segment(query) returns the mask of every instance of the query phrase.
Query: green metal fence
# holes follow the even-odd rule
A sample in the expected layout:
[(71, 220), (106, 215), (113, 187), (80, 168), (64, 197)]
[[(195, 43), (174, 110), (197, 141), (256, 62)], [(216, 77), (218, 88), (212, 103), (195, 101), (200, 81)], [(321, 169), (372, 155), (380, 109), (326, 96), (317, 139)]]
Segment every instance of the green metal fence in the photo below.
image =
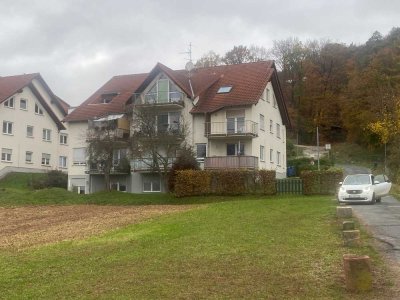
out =
[(284, 179), (277, 179), (276, 182), (276, 189), (278, 194), (302, 194), (303, 192), (303, 184), (301, 179), (299, 178), (288, 178)]

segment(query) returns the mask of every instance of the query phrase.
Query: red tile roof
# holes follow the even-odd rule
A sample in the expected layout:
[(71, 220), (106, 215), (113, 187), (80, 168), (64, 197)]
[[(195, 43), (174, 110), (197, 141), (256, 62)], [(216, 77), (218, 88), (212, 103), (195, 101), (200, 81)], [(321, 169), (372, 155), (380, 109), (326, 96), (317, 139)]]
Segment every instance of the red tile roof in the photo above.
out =
[[(79, 121), (83, 121), (115, 113), (120, 113), (124, 112), (127, 101), (131, 98), (133, 94), (146, 78), (149, 74), (133, 74), (131, 75), (125, 75), (115, 76), (112, 78), (100, 88), (84, 102), (66, 117), (64, 121), (70, 122)], [(103, 94), (111, 94), (116, 92), (116, 96), (108, 103), (100, 103)]]
[[(257, 103), (261, 97), (266, 85), (270, 80), (273, 85), (281, 114), (285, 125), (290, 126), (290, 123), (287, 112), (286, 107), (280, 87), (276, 69), (273, 61), (261, 61), (259, 62), (193, 69), (190, 74), (185, 70), (172, 70), (159, 62), (148, 74), (142, 74), (118, 76), (114, 77), (65, 118), (65, 121), (80, 121), (103, 116), (108, 114), (124, 112), (124, 106), (133, 94), (143, 92), (160, 72), (164, 73), (187, 94), (189, 98), (194, 99), (199, 95), (199, 99), (196, 105), (191, 111), (191, 113), (210, 113), (226, 107), (249, 105)], [(105, 104), (99, 104), (101, 95), (107, 93), (116, 92), (119, 94), (109, 103)], [(221, 86), (232, 86), (232, 90), (228, 93), (220, 94), (216, 93)]]
[(63, 114), (66, 115), (68, 112), (69, 104), (64, 101), (53, 93), (47, 84), (39, 73), (34, 73), (30, 74), (17, 75), (13, 76), (0, 77), (0, 104), (8, 99), (12, 96), (17, 93), (25, 87), (29, 87), (39, 101), (60, 129), (65, 129), (63, 125), (57, 117), (50, 107), (45, 101), (42, 96), (32, 83), (34, 79), (38, 80), (44, 87), (50, 96), (51, 97), (51, 101), (55, 103)]
[(11, 76), (4, 77), (0, 77), (0, 104), (15, 94), (20, 90), (21, 90), (30, 83), (32, 82), (32, 80), (40, 76), (40, 74), (38, 73), (34, 73), (32, 74), (27, 74)]

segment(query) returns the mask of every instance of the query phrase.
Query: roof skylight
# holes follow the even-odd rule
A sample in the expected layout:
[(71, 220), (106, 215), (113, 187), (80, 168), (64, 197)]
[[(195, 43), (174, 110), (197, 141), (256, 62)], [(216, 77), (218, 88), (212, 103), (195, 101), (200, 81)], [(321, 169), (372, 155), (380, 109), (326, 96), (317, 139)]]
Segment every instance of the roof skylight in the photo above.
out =
[(231, 91), (232, 87), (233, 86), (222, 86), (218, 89), (217, 94), (225, 93), (229, 93)]

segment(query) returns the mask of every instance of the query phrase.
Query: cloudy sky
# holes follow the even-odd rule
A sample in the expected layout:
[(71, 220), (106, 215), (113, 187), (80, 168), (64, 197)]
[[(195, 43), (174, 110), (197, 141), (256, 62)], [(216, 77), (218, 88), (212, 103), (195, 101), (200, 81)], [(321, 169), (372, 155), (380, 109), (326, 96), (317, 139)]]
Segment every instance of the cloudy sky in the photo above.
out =
[(183, 52), (187, 51), (189, 43), (193, 43), (192, 52), (194, 61), (210, 50), (223, 54), (235, 45), (256, 45), (270, 48), (275, 41), (297, 36), (300, 40), (315, 39), (328, 39), (335, 42), (362, 44), (377, 30), (386, 35), (391, 28), (400, 26), (400, 0), (249, 0), (146, 0), (0, 0), (0, 76), (39, 72), (55, 93), (72, 105), (78, 105), (114, 75), (149, 72), (156, 63), (160, 62), (174, 69), (184, 68), (187, 57)]

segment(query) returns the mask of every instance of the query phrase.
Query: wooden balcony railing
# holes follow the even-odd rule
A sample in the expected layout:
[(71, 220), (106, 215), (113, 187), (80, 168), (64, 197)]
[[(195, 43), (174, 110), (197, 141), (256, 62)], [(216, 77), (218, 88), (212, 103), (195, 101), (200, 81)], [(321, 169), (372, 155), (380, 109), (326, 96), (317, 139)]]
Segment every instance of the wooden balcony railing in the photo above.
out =
[(204, 168), (207, 169), (258, 169), (258, 157), (252, 156), (245, 156), (239, 155), (241, 156), (224, 156), (206, 157), (204, 163)]

